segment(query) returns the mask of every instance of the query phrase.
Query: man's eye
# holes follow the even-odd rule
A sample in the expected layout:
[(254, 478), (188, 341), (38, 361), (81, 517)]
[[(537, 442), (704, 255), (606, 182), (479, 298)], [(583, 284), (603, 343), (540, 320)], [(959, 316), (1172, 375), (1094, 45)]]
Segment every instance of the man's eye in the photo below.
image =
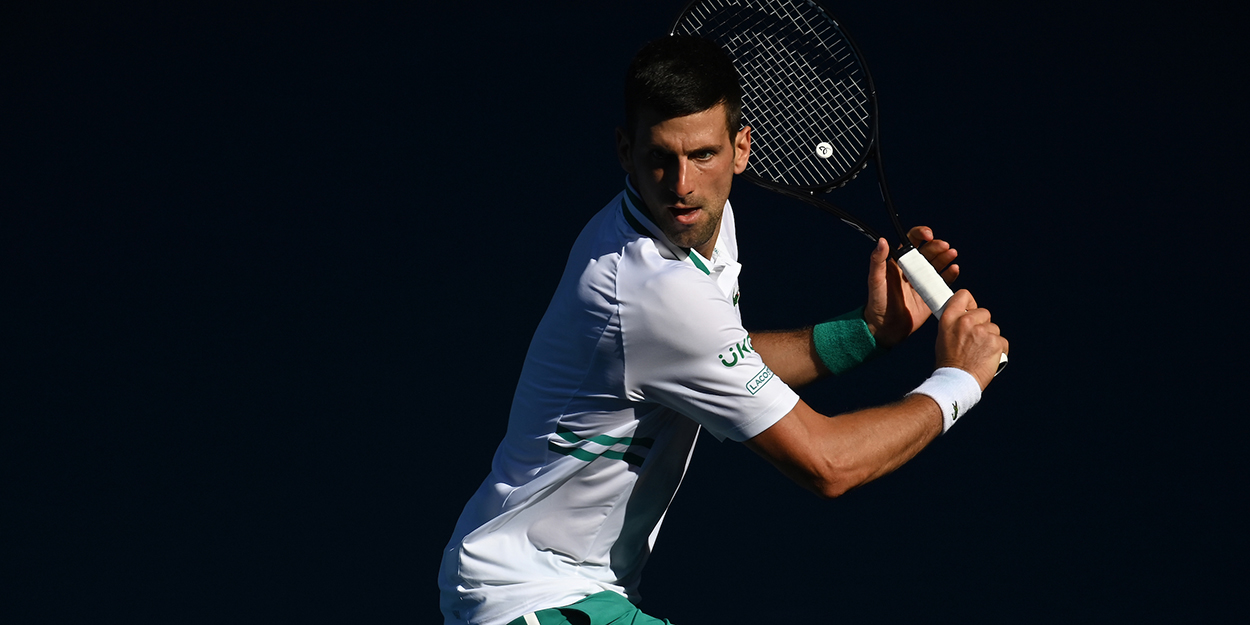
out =
[(700, 152), (696, 152), (693, 156), (694, 160), (706, 161), (711, 159), (715, 154), (714, 152), (710, 151), (702, 151)]

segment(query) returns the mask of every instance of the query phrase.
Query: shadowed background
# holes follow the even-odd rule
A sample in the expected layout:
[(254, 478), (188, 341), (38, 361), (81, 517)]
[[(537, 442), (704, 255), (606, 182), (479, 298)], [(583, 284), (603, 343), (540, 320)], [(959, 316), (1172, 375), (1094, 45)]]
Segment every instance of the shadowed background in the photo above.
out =
[[(435, 577), (441, 551), (463, 503), (486, 474), (527, 346), (580, 226), (623, 185), (612, 149), (624, 66), (642, 42), (665, 33), (681, 2), (609, 3), (484, 3), (454, 7), (229, 5), (5, 8), (0, 24), (0, 280), (4, 295), (0, 328), (0, 615), (8, 622), (439, 622)], [(904, 222), (928, 224), (957, 245), (967, 286), (1012, 340), (1012, 363), (968, 419), (895, 474), (830, 503), (808, 495), (739, 445), (703, 440), (643, 579), (644, 610), (680, 622), (1052, 622), (1058, 620), (1229, 621), (1246, 610), (1245, 414), (1234, 388), (1241, 375), (1243, 279), (1232, 256), (1245, 223), (1246, 55), (1231, 3), (1018, 7), (990, 3), (826, 2), (862, 46), (880, 89), (885, 160)], [(733, 194), (741, 234), (743, 313), (749, 328), (798, 327), (860, 305), (870, 243), (826, 214), (740, 182)], [(891, 400), (917, 385), (932, 367), (932, 326), (881, 361), (802, 392), (813, 407), (829, 414)], [(878, 211), (873, 183), (860, 180), (832, 197), (854, 212)]]

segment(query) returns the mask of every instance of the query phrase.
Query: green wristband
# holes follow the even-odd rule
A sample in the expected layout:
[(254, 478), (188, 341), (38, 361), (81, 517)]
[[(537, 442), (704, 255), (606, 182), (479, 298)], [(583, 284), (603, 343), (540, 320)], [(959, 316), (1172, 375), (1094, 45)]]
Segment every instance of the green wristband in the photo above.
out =
[(876, 342), (863, 318), (863, 306), (855, 310), (813, 327), (813, 341), (817, 354), (828, 369), (834, 374), (841, 374), (889, 350), (877, 346)]

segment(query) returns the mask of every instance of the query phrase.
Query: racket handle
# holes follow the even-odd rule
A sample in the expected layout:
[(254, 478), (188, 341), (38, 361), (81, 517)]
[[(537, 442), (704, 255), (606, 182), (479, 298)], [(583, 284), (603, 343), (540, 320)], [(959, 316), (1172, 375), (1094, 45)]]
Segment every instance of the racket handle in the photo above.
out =
[[(912, 248), (896, 259), (899, 264), (905, 276), (929, 307), (936, 318), (940, 319), (948, 300), (952, 297), (953, 292), (933, 267), (916, 248)], [(1004, 352), (1000, 357), (1000, 362), (995, 375), (1007, 365), (1008, 357)]]

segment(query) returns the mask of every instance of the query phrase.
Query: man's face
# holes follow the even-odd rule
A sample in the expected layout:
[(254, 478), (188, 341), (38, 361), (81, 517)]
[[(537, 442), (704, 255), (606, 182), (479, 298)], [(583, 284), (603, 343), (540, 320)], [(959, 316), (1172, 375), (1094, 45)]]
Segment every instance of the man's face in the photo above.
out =
[(684, 117), (661, 119), (649, 110), (640, 111), (635, 136), (631, 137), (623, 130), (617, 129), (618, 158), (644, 202), (651, 217), (672, 242), (682, 247), (694, 249), (707, 258), (716, 244), (721, 219), (734, 175), (746, 169), (750, 146), (750, 128), (746, 127), (732, 136), (728, 131), (724, 105), (719, 105)]

